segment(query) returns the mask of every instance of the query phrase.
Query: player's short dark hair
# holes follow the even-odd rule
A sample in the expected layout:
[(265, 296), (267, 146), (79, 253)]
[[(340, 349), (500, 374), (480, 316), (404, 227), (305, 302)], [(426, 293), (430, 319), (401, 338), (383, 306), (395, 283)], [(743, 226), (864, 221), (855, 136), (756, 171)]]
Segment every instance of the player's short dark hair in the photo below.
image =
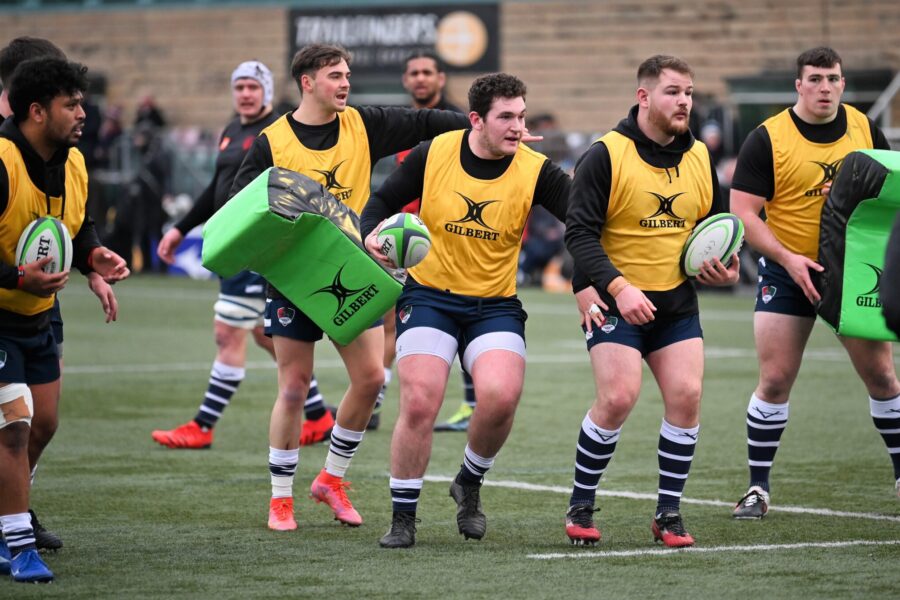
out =
[(494, 100), (498, 98), (510, 99), (520, 97), (524, 98), (527, 90), (525, 84), (515, 76), (505, 73), (494, 73), (479, 77), (472, 84), (468, 92), (469, 110), (476, 112), (480, 117), (485, 118)]
[(797, 79), (801, 78), (804, 66), (809, 66), (819, 68), (831, 68), (837, 65), (842, 65), (842, 60), (839, 54), (833, 48), (821, 46), (807, 50), (799, 55), (797, 59)]
[(17, 124), (27, 118), (31, 104), (36, 102), (48, 109), (54, 98), (63, 95), (71, 96), (79, 92), (83, 93), (88, 89), (87, 68), (82, 64), (52, 57), (44, 57), (24, 61), (13, 72), (9, 86), (9, 103)]
[(658, 80), (663, 70), (668, 69), (693, 78), (694, 72), (687, 62), (679, 58), (668, 55), (654, 55), (642, 62), (637, 71), (637, 80), (639, 85), (644, 85), (646, 82)]
[(61, 49), (47, 39), (23, 36), (14, 39), (0, 51), (0, 83), (8, 84), (14, 71), (19, 64), (29, 59), (44, 57), (54, 57), (66, 60), (66, 56)]
[(404, 73), (409, 67), (409, 62), (416, 59), (425, 58), (433, 61), (437, 72), (441, 73), (445, 72), (445, 64), (433, 51), (427, 50), (418, 50), (409, 54), (404, 61)]
[(316, 43), (307, 45), (299, 50), (294, 56), (291, 66), (291, 75), (302, 94), (302, 87), (299, 82), (302, 75), (311, 75), (323, 67), (335, 65), (344, 60), (349, 66), (352, 58), (350, 53), (344, 47), (337, 45)]

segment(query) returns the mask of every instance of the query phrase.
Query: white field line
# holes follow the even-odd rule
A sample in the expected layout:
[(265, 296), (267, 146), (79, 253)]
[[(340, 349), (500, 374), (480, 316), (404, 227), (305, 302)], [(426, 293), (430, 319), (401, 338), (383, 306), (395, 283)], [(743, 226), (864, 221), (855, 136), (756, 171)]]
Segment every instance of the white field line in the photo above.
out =
[[(807, 514), (833, 517), (856, 518), (879, 521), (900, 522), (900, 516), (887, 515), (875, 513), (854, 512), (795, 506), (771, 506), (769, 511), (799, 514)], [(571, 487), (541, 485), (515, 481), (503, 481), (485, 480), (485, 486), (565, 494), (571, 494)], [(622, 491), (598, 490), (597, 496), (625, 498), (635, 500), (657, 500), (657, 495), (653, 494)], [(695, 499), (683, 497), (681, 501), (686, 504), (733, 508), (735, 503), (718, 500)], [(442, 476), (426, 476), (424, 480), (434, 482), (450, 482), (454, 478)]]
[[(111, 365), (66, 365), (64, 369), (65, 375), (88, 374), (126, 374), (197, 371), (209, 371), (211, 362), (187, 362), (181, 363), (115, 364)], [(529, 354), (526, 361), (531, 364), (580, 364), (589, 365), (587, 351), (579, 351), (557, 354)], [(708, 346), (705, 350), (706, 359), (755, 359), (756, 355), (753, 349), (732, 348)], [(804, 360), (828, 362), (848, 362), (848, 357), (841, 349), (832, 350), (808, 351), (804, 353)], [(320, 359), (315, 362), (316, 370), (343, 368), (343, 362), (338, 359)], [(274, 369), (274, 363), (267, 361), (251, 361), (245, 366), (249, 369)], [(895, 358), (895, 362), (900, 361), (900, 353)]]
[(541, 560), (562, 559), (597, 558), (605, 558), (643, 556), (671, 556), (686, 553), (750, 552), (815, 548), (827, 549), (857, 546), (877, 546), (900, 545), (900, 540), (873, 541), (869, 540), (850, 540), (838, 542), (808, 542), (788, 544), (739, 545), (704, 547), (692, 547), (680, 549), (666, 549), (615, 551), (582, 551), (563, 553), (529, 554), (528, 558)]

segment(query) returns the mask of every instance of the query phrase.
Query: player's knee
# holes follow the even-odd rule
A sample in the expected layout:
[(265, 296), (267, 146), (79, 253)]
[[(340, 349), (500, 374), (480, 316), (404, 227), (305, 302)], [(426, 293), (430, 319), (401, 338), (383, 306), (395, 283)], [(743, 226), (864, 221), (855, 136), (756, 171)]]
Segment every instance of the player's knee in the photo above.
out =
[(422, 396), (414, 400), (408, 399), (403, 402), (403, 416), (409, 426), (415, 429), (422, 428), (426, 430), (430, 430), (437, 418), (439, 410), (439, 403), (430, 401)]
[(30, 427), (34, 417), (34, 403), (31, 391), (25, 383), (13, 383), (0, 388), (0, 429), (5, 429), (17, 423), (24, 423), (26, 429)]
[(38, 445), (42, 449), (47, 445), (54, 436), (57, 431), (59, 424), (58, 413), (54, 412), (53, 414), (36, 414), (32, 421), (30, 434), (31, 442)]
[(221, 350), (229, 350), (239, 345), (244, 335), (244, 330), (241, 330), (230, 327), (224, 327), (220, 326), (216, 328), (214, 337), (217, 348)]
[(900, 384), (894, 372), (893, 368), (881, 369), (876, 369), (877, 365), (873, 365), (873, 369), (868, 372), (861, 374), (865, 385), (870, 395), (873, 397), (881, 399), (892, 397), (900, 393)]
[(795, 379), (795, 374), (782, 369), (768, 369), (761, 375), (759, 385), (759, 396), (769, 402), (778, 402), (782, 399), (786, 399), (789, 395)]
[(683, 382), (674, 390), (673, 396), (679, 406), (690, 407), (699, 407), (702, 394), (702, 384), (700, 380), (695, 381)]
[(311, 378), (311, 374), (299, 371), (291, 374), (287, 374), (283, 373), (279, 375), (280, 384), (279, 387), (279, 395), (282, 401), (286, 402), (292, 405), (297, 405), (302, 407), (305, 403), (310, 385)]
[(373, 368), (367, 368), (356, 373), (351, 380), (351, 384), (362, 393), (367, 395), (371, 394), (374, 399), (376, 397), (384, 383), (384, 369), (380, 364), (376, 364)]
[(625, 390), (606, 390), (598, 396), (598, 404), (600, 409), (610, 420), (618, 422), (624, 421), (630, 412), (636, 400), (635, 394)]
[(8, 423), (0, 429), (0, 448), (6, 454), (14, 457), (26, 455), (28, 447), (30, 427), (27, 423), (20, 421)]

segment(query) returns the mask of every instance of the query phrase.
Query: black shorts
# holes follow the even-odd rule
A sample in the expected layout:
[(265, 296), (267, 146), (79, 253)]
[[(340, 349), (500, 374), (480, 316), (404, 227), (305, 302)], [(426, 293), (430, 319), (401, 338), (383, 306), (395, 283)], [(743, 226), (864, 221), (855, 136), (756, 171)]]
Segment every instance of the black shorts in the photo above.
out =
[(759, 260), (759, 272), (755, 311), (768, 312), (804, 317), (815, 318), (816, 314), (814, 306), (806, 297), (799, 285), (797, 285), (785, 269), (779, 264), (762, 256)]
[(585, 333), (588, 352), (594, 346), (603, 343), (617, 343), (637, 349), (644, 357), (664, 347), (684, 340), (703, 337), (698, 313), (678, 319), (659, 321), (655, 320), (643, 325), (630, 325), (620, 315), (608, 315), (602, 325), (598, 327), (592, 321), (592, 328), (589, 334), (582, 324), (582, 329)]
[[(266, 299), (264, 322), (264, 334), (270, 337), (278, 336), (305, 342), (315, 342), (321, 340), (324, 334), (322, 329), (317, 325), (304, 313), (285, 297)], [(369, 327), (369, 329), (384, 325), (383, 319), (379, 319)]]
[(50, 327), (36, 334), (23, 336), (0, 332), (0, 383), (24, 383), (30, 385), (49, 383), (58, 380), (60, 375), (58, 347)]

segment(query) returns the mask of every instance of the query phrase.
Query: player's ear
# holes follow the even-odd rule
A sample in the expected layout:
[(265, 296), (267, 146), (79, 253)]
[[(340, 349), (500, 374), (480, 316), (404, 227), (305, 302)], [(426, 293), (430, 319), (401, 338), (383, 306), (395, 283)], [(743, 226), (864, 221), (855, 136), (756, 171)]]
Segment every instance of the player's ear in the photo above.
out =
[(649, 104), (649, 100), (650, 92), (646, 87), (640, 86), (637, 90), (636, 94), (638, 105), (642, 108), (648, 108)]
[(484, 127), (484, 122), (481, 116), (475, 111), (471, 111), (468, 116), (473, 130), (480, 131)]
[(33, 102), (29, 107), (28, 113), (30, 117), (34, 122), (38, 123), (42, 123), (45, 119), (47, 110), (45, 108), (41, 103), (37, 102)]

